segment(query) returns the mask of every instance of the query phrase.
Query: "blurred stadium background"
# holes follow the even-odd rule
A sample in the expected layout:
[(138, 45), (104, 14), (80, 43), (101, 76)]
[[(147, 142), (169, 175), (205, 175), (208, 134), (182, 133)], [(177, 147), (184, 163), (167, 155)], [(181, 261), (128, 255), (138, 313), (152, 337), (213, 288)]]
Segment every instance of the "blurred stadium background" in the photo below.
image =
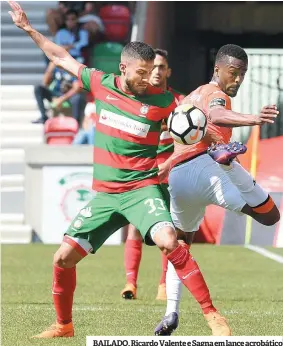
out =
[[(130, 40), (140, 40), (168, 51), (173, 73), (169, 84), (187, 94), (199, 85), (207, 83), (211, 78), (215, 54), (220, 46), (229, 43), (237, 44), (246, 49), (249, 56), (249, 71), (237, 97), (233, 102), (234, 110), (257, 114), (263, 105), (275, 103), (281, 112), (275, 125), (258, 128), (239, 128), (234, 131), (233, 137), (248, 144), (249, 150), (241, 162), (271, 194), (283, 214), (283, 28), (282, 20), (283, 2), (262, 1), (222, 2), (122, 2), (92, 2), (96, 5), (87, 12), (82, 2), (60, 2), (79, 11), (81, 19), (85, 15), (94, 16), (81, 21), (81, 27), (89, 21), (94, 25), (94, 38), (82, 51), (82, 57), (88, 65), (109, 72), (117, 72), (121, 48)], [(50, 102), (44, 102), (48, 119), (45, 123), (38, 121), (40, 115), (33, 88), (41, 84), (48, 64), (43, 54), (26, 35), (12, 24), (7, 3), (1, 1), (1, 217), (1, 244), (29, 244), (34, 243), (59, 244), (69, 222), (94, 193), (91, 189), (92, 165), (92, 145), (72, 145), (78, 132), (89, 127), (83, 122), (90, 119), (95, 111), (89, 94), (82, 94), (85, 103), (78, 123), (68, 102), (59, 109)], [(210, 206), (196, 241), (214, 244), (231, 244), (260, 246), (275, 254), (276, 263), (240, 248), (227, 246), (213, 247), (197, 245), (194, 251), (208, 277), (214, 297), (219, 300), (218, 293), (224, 294), (227, 286), (231, 297), (226, 312), (238, 328), (237, 335), (279, 335), (280, 305), (282, 313), (282, 299), (276, 300), (283, 287), (276, 279), (282, 274), (283, 250), (283, 222), (267, 229), (257, 223)], [(116, 277), (110, 289), (105, 289), (106, 280), (99, 265), (99, 258), (105, 262), (105, 271), (110, 273), (110, 249), (102, 249), (94, 268), (92, 258), (82, 265), (83, 277), (87, 283), (90, 268), (98, 270), (99, 284), (86, 299), (80, 288), (76, 315), (84, 319), (85, 333), (101, 333), (101, 328), (105, 327), (104, 335), (139, 335), (150, 335), (163, 310), (161, 304), (153, 301), (160, 263), (157, 251), (146, 249), (144, 270), (151, 268), (150, 276), (142, 277), (140, 296), (145, 300), (139, 302), (138, 312), (128, 305), (121, 307), (119, 292), (124, 282), (122, 247), (115, 247), (113, 258), (117, 255), (122, 258), (116, 269)], [(34, 318), (25, 321), (25, 315), (37, 314), (36, 303), (44, 309), (49, 289), (50, 275), (46, 274), (46, 265), (51, 274), (51, 254), (56, 248), (35, 244), (22, 246), (8, 245), (3, 246), (3, 298), (8, 304), (4, 321), (7, 331), (5, 345), (17, 345), (17, 336), (11, 327), (15, 315), (20, 321), (24, 332), (35, 329)], [(59, 3), (55, 1), (20, 1), (33, 26), (51, 39), (55, 39), (45, 18), (58, 14)], [(99, 316), (107, 304), (115, 304), (115, 316), (105, 315), (114, 319), (123, 311), (127, 313), (133, 322), (123, 327), (113, 324), (91, 326), (87, 316)], [(121, 245), (125, 236), (122, 229), (106, 242), (110, 245)], [(194, 329), (189, 322), (189, 329), (180, 329), (179, 335), (203, 335), (203, 329)], [(152, 314), (140, 332), (140, 320), (149, 303)], [(50, 303), (40, 324), (44, 327), (50, 317), (52, 308)], [(194, 315), (185, 317), (194, 324), (199, 317)], [(42, 289), (35, 292), (31, 282), (37, 282)], [(253, 309), (244, 308), (244, 301), (252, 302)], [(42, 256), (42, 262), (32, 264), (37, 256)], [(22, 265), (31, 270), (27, 276), (22, 270)], [(87, 309), (94, 304), (98, 305), (97, 310)], [(260, 268), (264, 270), (266, 276), (262, 278)], [(211, 256), (215, 262), (211, 268)], [(92, 287), (82, 286), (91, 291)]]
[[(86, 23), (85, 14), (94, 16), (93, 21), (103, 27), (82, 50), (81, 54), (86, 63), (107, 72), (118, 72), (119, 55), (123, 46), (129, 40), (142, 40), (154, 46), (168, 50), (173, 74), (169, 84), (187, 94), (196, 87), (210, 80), (216, 51), (222, 45), (228, 43), (238, 44), (247, 49), (249, 56), (249, 71), (237, 97), (233, 102), (234, 110), (256, 114), (264, 104), (274, 103), (283, 111), (283, 51), (282, 47), (283, 30), (281, 18), (283, 7), (281, 2), (139, 2), (87, 2), (23, 1), (22, 4), (35, 28), (52, 39), (59, 27), (50, 24), (50, 17), (71, 8), (79, 11), (81, 28)], [(28, 243), (32, 241), (41, 241), (49, 243), (59, 242), (68, 222), (91, 196), (91, 146), (71, 146), (73, 139), (80, 127), (84, 127), (84, 121), (93, 110), (84, 112), (85, 103), (92, 101), (90, 95), (83, 94), (79, 124), (72, 116), (72, 107), (67, 103), (60, 109), (52, 108), (52, 104), (45, 101), (46, 113), (50, 120), (45, 123), (30, 123), (40, 118), (40, 113), (34, 94), (34, 87), (41, 84), (48, 64), (43, 54), (26, 35), (14, 26), (8, 13), (8, 5), (1, 1), (1, 102), (2, 106), (1, 123), (1, 198), (2, 202), (1, 217), (2, 243)], [(243, 162), (246, 168), (253, 171), (260, 183), (276, 195), (275, 199), (282, 208), (283, 174), (282, 142), (283, 130), (283, 118), (281, 114), (273, 126), (264, 126), (260, 129), (240, 128), (234, 130), (234, 138), (249, 143), (249, 150)], [(251, 234), (247, 236), (245, 221), (239, 219), (235, 230), (231, 231), (231, 215), (218, 210), (218, 224), (213, 218), (216, 212), (214, 207), (208, 208), (206, 224), (202, 227), (199, 240), (215, 243), (243, 243), (248, 241), (258, 245), (283, 246), (282, 226), (277, 225), (272, 232), (267, 232), (256, 223), (251, 224), (257, 239), (251, 239)], [(114, 243), (122, 241), (122, 233), (118, 232), (113, 238)], [(87, 8), (86, 4), (92, 3), (93, 8)]]

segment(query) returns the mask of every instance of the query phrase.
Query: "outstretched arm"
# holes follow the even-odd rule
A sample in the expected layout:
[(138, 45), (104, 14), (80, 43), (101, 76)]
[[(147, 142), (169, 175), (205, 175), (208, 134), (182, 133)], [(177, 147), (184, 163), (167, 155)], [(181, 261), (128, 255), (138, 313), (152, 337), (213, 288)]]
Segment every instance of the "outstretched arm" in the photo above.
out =
[(247, 114), (243, 114), (235, 112), (228, 110), (223, 107), (216, 107), (210, 110), (209, 115), (211, 122), (218, 126), (225, 127), (236, 127), (247, 126), (262, 125), (266, 123), (270, 123), (272, 124), (279, 113), (277, 109), (276, 105), (270, 105), (263, 107), (258, 116)]
[[(276, 118), (279, 113), (277, 109), (276, 105), (269, 105), (262, 108), (259, 115), (247, 114), (238, 113), (231, 110), (231, 102), (228, 96), (221, 91), (217, 92), (214, 92), (208, 96), (208, 99), (206, 100), (208, 109), (208, 119), (214, 124), (221, 127), (227, 127), (231, 128), (236, 127), (247, 126), (262, 125), (266, 123), (274, 123)], [(181, 104), (192, 103), (190, 95), (182, 100)]]
[(14, 1), (7, 1), (11, 7), (12, 11), (9, 12), (15, 25), (26, 32), (46, 55), (51, 62), (65, 70), (78, 78), (79, 71), (81, 64), (74, 59), (65, 49), (57, 45), (45, 37), (32, 27), (28, 19), (26, 14), (18, 3)]

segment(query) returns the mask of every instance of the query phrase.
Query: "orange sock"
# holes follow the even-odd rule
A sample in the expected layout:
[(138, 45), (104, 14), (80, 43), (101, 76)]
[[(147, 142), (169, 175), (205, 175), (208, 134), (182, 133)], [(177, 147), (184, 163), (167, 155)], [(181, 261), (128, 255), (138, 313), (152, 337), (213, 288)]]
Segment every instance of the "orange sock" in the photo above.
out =
[(168, 267), (168, 260), (167, 256), (162, 253), (162, 273), (159, 284), (162, 285), (160, 284), (165, 284), (166, 282), (166, 274)]
[(63, 268), (55, 266), (53, 268), (53, 290), (52, 288), (53, 300), (57, 317), (57, 322), (61, 324), (66, 324), (72, 321), (72, 312), (73, 298), (76, 285), (76, 267), (68, 268)]
[(273, 200), (269, 194), (267, 198), (263, 203), (255, 207), (252, 207), (253, 211), (260, 214), (264, 214), (270, 212), (273, 208), (275, 204)]
[(131, 283), (135, 286), (137, 286), (137, 280), (140, 263), (142, 255), (142, 241), (138, 240), (135, 240), (127, 239), (125, 246), (124, 259), (125, 268), (126, 272), (126, 282)]
[(172, 263), (175, 269), (177, 274), (183, 283), (188, 289), (202, 308), (204, 315), (210, 311), (216, 311), (212, 303), (210, 296), (209, 290), (204, 279), (202, 274), (196, 262), (191, 255), (184, 246), (180, 245), (167, 256), (168, 260)]

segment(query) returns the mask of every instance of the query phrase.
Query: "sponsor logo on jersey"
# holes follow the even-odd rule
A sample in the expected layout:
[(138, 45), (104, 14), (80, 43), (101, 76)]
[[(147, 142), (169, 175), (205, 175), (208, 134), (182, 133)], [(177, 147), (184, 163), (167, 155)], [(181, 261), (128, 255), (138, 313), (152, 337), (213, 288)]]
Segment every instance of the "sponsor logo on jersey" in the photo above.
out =
[(139, 137), (146, 138), (150, 128), (150, 125), (142, 123), (138, 121), (131, 119), (128, 118), (122, 115), (114, 113), (104, 109), (101, 110), (101, 115), (99, 119), (99, 122), (107, 126), (126, 132), (135, 135)]

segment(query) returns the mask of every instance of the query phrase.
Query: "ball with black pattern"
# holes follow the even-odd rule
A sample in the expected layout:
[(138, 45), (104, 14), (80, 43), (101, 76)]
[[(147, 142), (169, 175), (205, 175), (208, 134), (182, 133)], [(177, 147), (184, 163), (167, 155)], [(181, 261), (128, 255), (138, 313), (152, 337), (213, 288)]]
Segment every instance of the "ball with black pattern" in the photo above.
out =
[(198, 108), (192, 105), (185, 104), (183, 105), (179, 105), (170, 115), (167, 122), (168, 129), (171, 136), (174, 140), (180, 144), (191, 145), (199, 142), (203, 138), (206, 133), (207, 127), (207, 120), (205, 114)]

